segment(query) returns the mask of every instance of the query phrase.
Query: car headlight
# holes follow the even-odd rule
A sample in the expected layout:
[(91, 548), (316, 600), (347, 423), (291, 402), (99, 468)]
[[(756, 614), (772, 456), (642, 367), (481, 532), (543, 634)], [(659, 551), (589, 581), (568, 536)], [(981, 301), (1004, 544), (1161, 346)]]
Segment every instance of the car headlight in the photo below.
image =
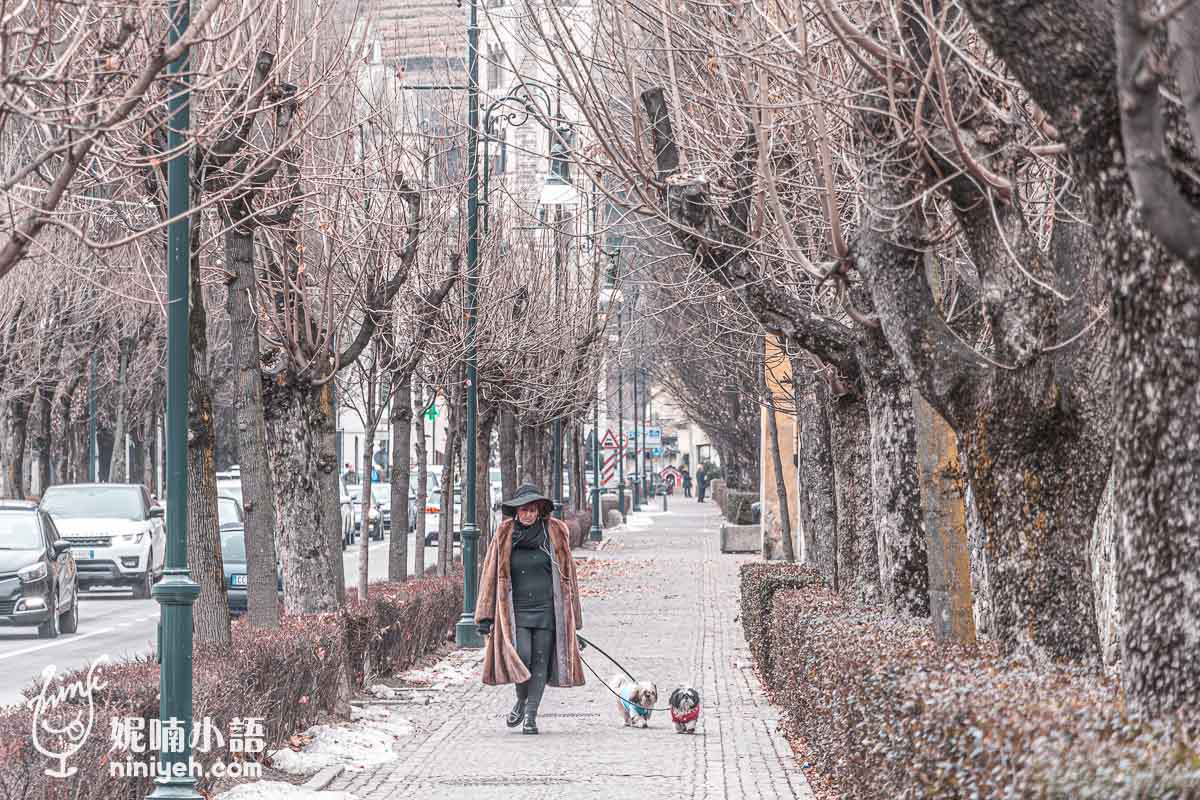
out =
[(120, 541), (128, 543), (130, 542), (139, 543), (142, 541), (146, 534), (145, 530), (141, 530), (136, 532), (123, 534), (119, 537)]
[(49, 575), (46, 564), (42, 562), (34, 563), (18, 570), (18, 576), (21, 582), (26, 583), (36, 582), (45, 578)]

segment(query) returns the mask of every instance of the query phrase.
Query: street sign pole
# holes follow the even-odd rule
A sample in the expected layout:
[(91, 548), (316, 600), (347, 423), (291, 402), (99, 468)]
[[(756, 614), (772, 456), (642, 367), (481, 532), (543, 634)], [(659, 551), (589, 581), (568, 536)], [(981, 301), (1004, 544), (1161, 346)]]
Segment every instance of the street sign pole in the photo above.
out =
[[(165, 725), (182, 723), (184, 730), (180, 746), (161, 752), (160, 761), (166, 771), (149, 797), (155, 800), (200, 800), (191, 771), (192, 683), (193, 605), (200, 589), (190, 576), (187, 563), (187, 450), (189, 381), (190, 185), (190, 158), (186, 139), (190, 125), (189, 52), (185, 51), (167, 70), (174, 82), (169, 102), (170, 116), (168, 131), (168, 202), (167, 419), (167, 479), (170, 499), (167, 508), (167, 547), (164, 574), (151, 593), (160, 605), (159, 659), (160, 663), (160, 721)], [(189, 0), (171, 0), (169, 42), (176, 43), (184, 34), (190, 22)]]

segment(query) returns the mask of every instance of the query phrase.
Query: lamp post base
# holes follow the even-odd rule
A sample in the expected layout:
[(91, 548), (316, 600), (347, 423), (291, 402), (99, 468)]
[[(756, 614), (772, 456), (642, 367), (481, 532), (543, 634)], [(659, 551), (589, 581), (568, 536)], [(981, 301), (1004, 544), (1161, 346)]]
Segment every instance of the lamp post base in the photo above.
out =
[(196, 779), (191, 777), (169, 777), (156, 782), (155, 789), (147, 796), (147, 800), (203, 800), (203, 796), (196, 791)]
[[(483, 639), (480, 635), (474, 617), (477, 594), (477, 578), (476, 574), (478, 541), (480, 534), (473, 520), (468, 520), (462, 530), (463, 558), (464, 602), (463, 610), (455, 629), (455, 642), (459, 647), (470, 648), (478, 648), (483, 646)], [(470, 502), (468, 508), (474, 501), (474, 493), (469, 491), (467, 497)]]
[(455, 642), (458, 647), (477, 649), (483, 647), (484, 643), (483, 637), (479, 634), (477, 625), (472, 615), (464, 613), (457, 623), (455, 630)]
[(603, 532), (601, 528), (597, 526), (592, 526), (589, 531), (589, 540), (595, 542), (599, 542), (603, 540)]

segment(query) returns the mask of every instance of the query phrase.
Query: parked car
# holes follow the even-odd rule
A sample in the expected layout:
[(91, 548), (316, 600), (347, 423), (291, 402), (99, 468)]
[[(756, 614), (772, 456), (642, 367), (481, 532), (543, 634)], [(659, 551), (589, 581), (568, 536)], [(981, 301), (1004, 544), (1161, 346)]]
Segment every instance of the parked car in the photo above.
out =
[[(381, 523), (382, 516), (377, 498), (372, 495), (370, 508), (368, 512), (367, 525), (369, 529), (367, 534), (373, 539), (383, 539)], [(363, 513), (361, 495), (356, 491), (352, 491), (351, 496), (354, 519), (355, 539), (363, 527)]]
[[(218, 499), (218, 513), (220, 524), (223, 563), (229, 609), (232, 614), (237, 615), (245, 613), (248, 607), (247, 596), (247, 560), (243, 522), (243, 514), (240, 504), (232, 498), (223, 497)], [(277, 592), (282, 598), (282, 572), (280, 564), (277, 568)]]
[(343, 547), (347, 547), (353, 543), (356, 537), (354, 500), (344, 481), (339, 481), (339, 509), (341, 524)]
[(148, 491), (140, 484), (98, 484), (62, 484), (49, 487), (42, 495), (41, 509), (50, 515), (55, 526), (72, 548), (78, 574), (79, 587), (84, 590), (97, 586), (132, 586), (134, 598), (149, 599), (152, 585), (162, 576), (166, 545), (163, 507), (152, 505)]
[(78, 632), (79, 607), (79, 590), (76, 565), (68, 542), (62, 538), (49, 515), (30, 502), (6, 501), (0, 503), (0, 626), (37, 626), (39, 638), (56, 638), (60, 632), (71, 634)]
[(371, 487), (372, 504), (379, 510), (381, 524), (372, 530), (372, 538), (383, 540), (386, 531), (390, 531), (391, 525), (391, 484), (386, 482), (372, 482)]
[(226, 474), (226, 477), (221, 477), (222, 473), (218, 473), (216, 484), (217, 491), (219, 496), (225, 496), (234, 498), (240, 505), (244, 506), (244, 499), (240, 477), (231, 477)]
[[(440, 515), (444, 510), (442, 504), (442, 492), (430, 492), (425, 512), (426, 521), (425, 526), (425, 545), (430, 546), (437, 546)], [(456, 496), (451, 518), (451, 525), (454, 530), (454, 542), (460, 542), (461, 538), (457, 523), (461, 518), (461, 506), (459, 500)]]

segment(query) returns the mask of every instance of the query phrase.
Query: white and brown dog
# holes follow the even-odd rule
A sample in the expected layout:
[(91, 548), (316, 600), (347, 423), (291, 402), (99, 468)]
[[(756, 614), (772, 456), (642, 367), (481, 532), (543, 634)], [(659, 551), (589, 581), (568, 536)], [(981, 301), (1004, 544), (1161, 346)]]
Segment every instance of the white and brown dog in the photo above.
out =
[(619, 697), (618, 706), (625, 726), (646, 728), (654, 706), (658, 699), (658, 691), (654, 683), (643, 681), (634, 681), (624, 676), (615, 676), (610, 683)]
[(695, 733), (701, 706), (699, 693), (694, 687), (684, 686), (674, 690), (670, 696), (668, 703), (673, 724), (677, 733)]

